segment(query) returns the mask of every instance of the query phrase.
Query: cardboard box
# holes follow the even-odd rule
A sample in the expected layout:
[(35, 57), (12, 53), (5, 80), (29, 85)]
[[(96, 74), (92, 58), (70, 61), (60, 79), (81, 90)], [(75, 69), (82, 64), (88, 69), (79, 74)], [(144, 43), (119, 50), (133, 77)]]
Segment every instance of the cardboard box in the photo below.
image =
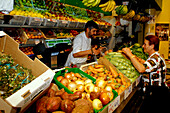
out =
[(34, 61), (31, 59), (20, 50), (19, 49), (19, 45), (17, 42), (7, 35), (6, 35), (1, 38), (0, 39), (0, 52), (2, 52), (6, 54), (10, 54), (13, 58), (15, 63), (22, 65), (27, 68), (32, 70), (32, 74), (37, 77), (35, 79), (25, 86), (7, 98), (6, 99), (2, 99), (0, 96), (0, 110), (5, 111), (5, 113), (16, 112), (20, 112), (30, 104), (49, 87), (52, 80), (55, 74), (55, 72), (53, 71), (40, 61), (37, 59), (34, 60)]

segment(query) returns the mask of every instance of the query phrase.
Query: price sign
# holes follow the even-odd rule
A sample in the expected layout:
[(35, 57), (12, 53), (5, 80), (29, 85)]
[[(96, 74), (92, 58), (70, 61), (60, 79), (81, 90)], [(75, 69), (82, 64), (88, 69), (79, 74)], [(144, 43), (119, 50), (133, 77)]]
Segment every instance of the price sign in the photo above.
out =
[(139, 83), (141, 78), (141, 74), (136, 80), (136, 87)]
[(116, 97), (108, 106), (108, 113), (112, 113), (120, 104), (120, 95)]
[(124, 92), (124, 99), (126, 99), (132, 91), (132, 83)]

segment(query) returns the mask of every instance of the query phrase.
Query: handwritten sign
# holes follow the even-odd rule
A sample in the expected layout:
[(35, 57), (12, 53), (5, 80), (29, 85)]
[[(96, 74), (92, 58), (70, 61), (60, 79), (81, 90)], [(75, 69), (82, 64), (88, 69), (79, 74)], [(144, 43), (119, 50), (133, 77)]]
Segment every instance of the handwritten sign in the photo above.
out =
[(108, 113), (112, 113), (120, 104), (120, 95), (116, 97), (108, 106)]
[(126, 99), (132, 91), (132, 83), (124, 92), (124, 99)]

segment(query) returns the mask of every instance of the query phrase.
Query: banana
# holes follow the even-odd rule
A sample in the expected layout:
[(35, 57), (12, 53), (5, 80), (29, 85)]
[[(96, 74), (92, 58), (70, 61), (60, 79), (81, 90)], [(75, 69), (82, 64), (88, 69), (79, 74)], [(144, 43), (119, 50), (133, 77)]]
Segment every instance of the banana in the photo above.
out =
[(93, 7), (99, 4), (101, 0), (97, 0), (92, 4), (92, 8)]
[(107, 8), (106, 7), (106, 12), (108, 12), (111, 6), (111, 1), (107, 1), (109, 2)]
[(108, 2), (105, 3), (98, 6), (100, 7), (105, 7), (109, 4), (108, 3)]
[(82, 3), (84, 3), (88, 1), (89, 0), (83, 0)]
[(105, 13), (106, 7), (104, 7), (100, 9), (103, 10)]
[(87, 2), (87, 3), (91, 4), (96, 1), (94, 0), (90, 0), (88, 1)]
[(109, 12), (114, 10), (115, 6), (115, 1), (111, 1), (111, 7), (109, 11)]

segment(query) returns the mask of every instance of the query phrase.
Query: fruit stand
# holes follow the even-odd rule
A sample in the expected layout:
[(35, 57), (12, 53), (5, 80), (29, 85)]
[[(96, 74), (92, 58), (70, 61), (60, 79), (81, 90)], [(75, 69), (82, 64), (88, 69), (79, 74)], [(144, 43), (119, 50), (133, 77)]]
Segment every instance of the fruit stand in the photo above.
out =
[[(148, 55), (144, 53), (140, 44), (136, 42), (126, 43), (121, 43), (116, 52), (113, 52), (113, 48), (104, 52), (97, 56), (99, 62), (90, 62), (93, 60), (89, 60), (90, 63), (83, 65), (79, 68), (68, 68), (64, 66), (67, 57), (71, 50), (72, 42), (77, 35), (83, 31), (87, 21), (93, 20), (99, 25), (99, 31), (92, 41), (92, 44), (102, 46), (108, 47), (110, 43), (108, 42), (115, 37), (121, 37), (123, 32), (123, 38), (132, 37), (134, 33), (131, 23), (132, 21), (144, 24), (152, 18), (143, 12), (135, 11), (131, 2), (128, 3), (116, 0), (110, 0), (106, 1), (102, 0), (75, 0), (75, 2), (68, 0), (14, 0), (14, 9), (7, 14), (0, 12), (0, 26), (3, 32), (0, 32), (0, 72), (5, 78), (0, 77), (0, 111), (7, 113), (13, 112), (40, 113), (38, 112), (67, 113), (76, 113), (85, 111), (99, 113), (104, 113), (121, 112), (136, 92), (138, 89), (141, 77), (139, 73), (134, 67), (129, 59), (120, 51), (124, 47), (130, 47), (133, 54), (145, 60)], [(125, 29), (118, 32), (117, 28), (121, 28)], [(103, 17), (108, 17), (112, 19), (108, 20)], [(131, 35), (127, 35), (128, 31)], [(6, 76), (11, 79), (8, 80)], [(111, 20), (117, 20), (113, 22)], [(9, 85), (3, 85), (3, 83)]]

